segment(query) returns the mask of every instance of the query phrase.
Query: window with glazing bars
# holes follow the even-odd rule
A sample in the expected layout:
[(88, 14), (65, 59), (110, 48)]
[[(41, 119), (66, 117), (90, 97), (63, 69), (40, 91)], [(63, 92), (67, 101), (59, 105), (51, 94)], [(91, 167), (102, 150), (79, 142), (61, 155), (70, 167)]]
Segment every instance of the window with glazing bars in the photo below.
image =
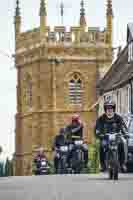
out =
[(82, 102), (82, 82), (79, 78), (77, 79), (78, 78), (74, 78), (70, 80), (69, 85), (69, 99), (71, 104), (81, 104)]

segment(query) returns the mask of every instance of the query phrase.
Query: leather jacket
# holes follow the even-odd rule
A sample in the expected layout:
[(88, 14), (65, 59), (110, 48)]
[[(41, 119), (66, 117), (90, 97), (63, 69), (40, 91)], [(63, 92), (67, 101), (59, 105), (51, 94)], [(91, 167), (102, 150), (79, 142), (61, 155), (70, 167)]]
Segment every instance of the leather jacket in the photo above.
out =
[(67, 136), (68, 140), (70, 140), (75, 137), (76, 139), (76, 137), (81, 138), (83, 138), (83, 124), (79, 122), (79, 123), (74, 124), (72, 123), (67, 126), (66, 129)]
[(64, 136), (65, 135), (57, 135), (54, 140), (53, 149), (53, 150), (57, 148), (57, 149), (61, 146), (65, 145), (66, 144), (66, 140)]
[(117, 132), (117, 133), (121, 131), (121, 132), (124, 136), (127, 132), (127, 128), (125, 123), (122, 117), (119, 115), (115, 113), (113, 117), (112, 118), (108, 118), (106, 114), (104, 114), (97, 119), (96, 124), (95, 131), (96, 137), (99, 137), (101, 133), (103, 136), (105, 133), (116, 132)]

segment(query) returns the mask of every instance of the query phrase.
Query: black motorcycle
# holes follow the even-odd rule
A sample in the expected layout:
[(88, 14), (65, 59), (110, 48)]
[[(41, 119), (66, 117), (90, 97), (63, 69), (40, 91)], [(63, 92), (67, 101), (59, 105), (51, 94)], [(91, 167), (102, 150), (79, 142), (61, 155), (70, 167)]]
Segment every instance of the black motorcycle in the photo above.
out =
[(74, 139), (73, 146), (71, 154), (72, 154), (71, 159), (71, 163), (72, 173), (76, 174), (80, 174), (82, 170), (84, 167), (85, 160), (84, 159), (83, 145), (83, 141), (80, 137), (80, 139)]
[(108, 140), (107, 145), (108, 145), (107, 150), (108, 148), (106, 156), (107, 162), (107, 167), (109, 175), (109, 179), (118, 180), (119, 168), (119, 161), (118, 148), (121, 138), (121, 134), (119, 133), (108, 133), (104, 136), (107, 137), (107, 142)]
[(60, 174), (67, 174), (68, 173), (67, 168), (68, 164), (67, 166), (67, 158), (69, 149), (67, 145), (63, 145), (65, 146), (60, 146), (60, 147), (57, 152), (58, 160), (58, 164), (57, 173)]
[(43, 158), (38, 160), (35, 162), (35, 175), (45, 175), (49, 174), (49, 169), (50, 169), (47, 159)]

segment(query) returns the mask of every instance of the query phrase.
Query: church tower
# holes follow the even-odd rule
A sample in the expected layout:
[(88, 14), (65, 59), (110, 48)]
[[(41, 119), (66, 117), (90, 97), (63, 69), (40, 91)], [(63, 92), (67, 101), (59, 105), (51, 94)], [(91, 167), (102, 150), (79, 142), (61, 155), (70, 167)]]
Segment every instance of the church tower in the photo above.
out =
[(112, 61), (112, 17), (110, 1), (108, 0), (108, 7), (107, 11), (108, 19), (107, 26), (102, 32), (99, 27), (88, 27), (87, 24), (85, 12), (84, 0), (81, 0), (81, 5), (78, 25), (70, 27), (70, 31), (66, 31), (66, 27), (62, 24), (62, 26), (55, 26), (53, 31), (47, 23), (47, 6), (45, 0), (40, 0), (40, 9), (39, 11), (40, 23), (39, 27), (23, 32), (21, 30), (21, 19), (20, 15), (19, 0), (16, 1), (15, 20), (15, 62), (17, 73), (17, 102), (15, 146), (15, 171), (16, 175), (32, 175), (32, 163), (35, 153), (38, 148), (43, 147), (49, 159), (52, 159), (52, 146), (54, 137), (59, 131), (59, 129), (69, 123), (73, 114), (78, 113), (85, 125), (84, 132), (84, 140), (90, 144), (94, 138), (94, 126), (97, 114), (95, 108), (92, 109), (92, 105), (97, 101), (97, 79), (102, 77), (109, 67)]

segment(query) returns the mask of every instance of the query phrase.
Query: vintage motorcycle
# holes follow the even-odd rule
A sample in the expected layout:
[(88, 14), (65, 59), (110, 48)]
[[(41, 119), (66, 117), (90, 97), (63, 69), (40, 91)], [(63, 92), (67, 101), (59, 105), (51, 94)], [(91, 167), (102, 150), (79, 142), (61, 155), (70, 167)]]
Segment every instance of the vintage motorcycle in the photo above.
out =
[(107, 166), (109, 177), (109, 179), (118, 180), (119, 168), (119, 161), (118, 148), (121, 138), (121, 134), (119, 133), (108, 133), (104, 136), (107, 138), (107, 152), (106, 156)]
[(85, 160), (84, 159), (83, 143), (83, 140), (77, 136), (76, 137), (74, 136), (73, 144), (71, 155), (71, 163), (72, 173), (77, 174), (81, 173), (81, 172), (84, 167)]
[(49, 174), (50, 167), (49, 166), (48, 162), (46, 158), (42, 158), (42, 159), (36, 161), (35, 164), (35, 170), (34, 171), (35, 175), (45, 175)]

